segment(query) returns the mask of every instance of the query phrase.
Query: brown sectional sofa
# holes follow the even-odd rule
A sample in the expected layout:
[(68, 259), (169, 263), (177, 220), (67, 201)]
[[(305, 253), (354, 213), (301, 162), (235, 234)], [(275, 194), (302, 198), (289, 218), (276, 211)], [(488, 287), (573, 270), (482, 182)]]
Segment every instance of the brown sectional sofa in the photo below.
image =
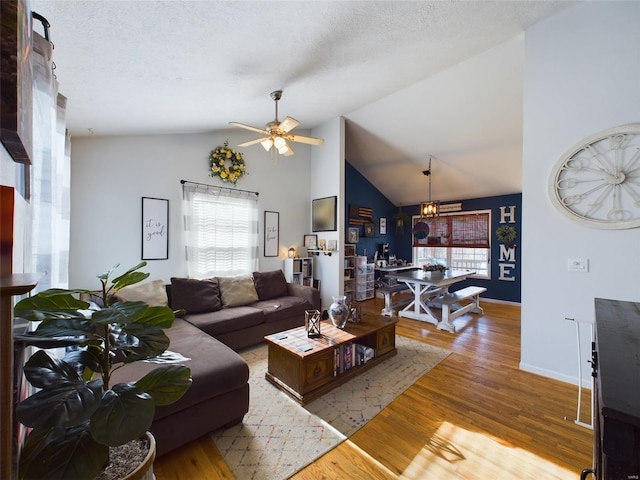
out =
[[(282, 270), (271, 272), (254, 272), (253, 277), (228, 279), (218, 278), (203, 280), (172, 278), (171, 285), (166, 286), (166, 301), (175, 310), (182, 309), (186, 311), (167, 332), (171, 341), (169, 349), (190, 359), (183, 364), (191, 368), (193, 383), (185, 395), (173, 404), (157, 408), (151, 430), (156, 438), (158, 456), (166, 453), (218, 428), (230, 426), (241, 422), (249, 407), (248, 366), (241, 356), (235, 351), (262, 342), (265, 335), (304, 325), (304, 310), (320, 309), (320, 295), (314, 288), (286, 283)], [(150, 363), (138, 362), (118, 370), (113, 377), (115, 382), (136, 380), (156, 366)], [(122, 289), (118, 294), (122, 299), (149, 301), (136, 295), (133, 286)]]

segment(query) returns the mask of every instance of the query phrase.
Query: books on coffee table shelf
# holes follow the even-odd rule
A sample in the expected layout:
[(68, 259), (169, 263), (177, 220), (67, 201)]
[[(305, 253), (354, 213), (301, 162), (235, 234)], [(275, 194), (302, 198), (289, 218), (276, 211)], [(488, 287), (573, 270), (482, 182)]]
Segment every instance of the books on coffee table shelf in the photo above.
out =
[(371, 347), (351, 342), (345, 344), (341, 344), (334, 349), (334, 377), (349, 370), (353, 367), (363, 365), (368, 361), (375, 358), (375, 349)]

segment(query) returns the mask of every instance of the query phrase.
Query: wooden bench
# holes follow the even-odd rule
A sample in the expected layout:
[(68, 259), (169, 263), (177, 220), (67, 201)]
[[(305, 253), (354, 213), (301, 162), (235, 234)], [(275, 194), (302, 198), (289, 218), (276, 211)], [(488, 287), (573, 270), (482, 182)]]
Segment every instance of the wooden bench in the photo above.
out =
[[(449, 292), (434, 299), (433, 302), (441, 306), (442, 310), (442, 320), (438, 323), (437, 328), (441, 330), (446, 330), (455, 334), (455, 328), (450, 321), (468, 312), (483, 314), (483, 310), (480, 306), (480, 294), (486, 292), (487, 288), (475, 286), (469, 286), (453, 292)], [(459, 305), (459, 301), (470, 300), (469, 304), (462, 306)]]
[(408, 286), (404, 283), (398, 283), (398, 284), (387, 286), (382, 286), (376, 290), (384, 294), (385, 305), (381, 312), (382, 315), (393, 317), (396, 313), (395, 308), (408, 304), (412, 299), (411, 297), (400, 299), (393, 302), (392, 299), (393, 294), (409, 290)]

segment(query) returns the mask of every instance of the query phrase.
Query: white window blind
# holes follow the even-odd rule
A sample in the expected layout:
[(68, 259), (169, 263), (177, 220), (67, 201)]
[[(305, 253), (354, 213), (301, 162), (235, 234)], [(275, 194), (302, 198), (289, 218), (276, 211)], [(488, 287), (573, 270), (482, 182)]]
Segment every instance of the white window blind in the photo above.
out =
[(189, 277), (202, 279), (217, 276), (234, 276), (250, 274), (258, 269), (258, 220), (257, 193), (187, 182), (183, 182), (183, 203), (186, 255)]
[(31, 214), (31, 262), (28, 268), (36, 272), (47, 272), (39, 282), (33, 293), (51, 288), (68, 288), (70, 229), (70, 137), (66, 129), (66, 98), (58, 92), (58, 83), (53, 73), (53, 44), (36, 32), (33, 32), (33, 48), (29, 57), (33, 74), (33, 156), (30, 170)]

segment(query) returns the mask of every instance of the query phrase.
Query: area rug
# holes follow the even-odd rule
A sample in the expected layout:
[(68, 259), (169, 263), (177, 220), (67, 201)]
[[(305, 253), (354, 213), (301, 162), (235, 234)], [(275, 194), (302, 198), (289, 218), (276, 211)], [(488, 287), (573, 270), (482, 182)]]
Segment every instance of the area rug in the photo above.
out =
[(238, 480), (277, 480), (286, 479), (346, 439), (370, 420), (423, 375), (448, 356), (451, 352), (400, 336), (396, 336), (397, 355), (388, 359), (303, 407), (265, 380), (267, 365), (267, 346), (262, 345), (240, 352), (250, 367), (250, 406), (242, 424), (212, 433), (213, 439), (228, 465)]

